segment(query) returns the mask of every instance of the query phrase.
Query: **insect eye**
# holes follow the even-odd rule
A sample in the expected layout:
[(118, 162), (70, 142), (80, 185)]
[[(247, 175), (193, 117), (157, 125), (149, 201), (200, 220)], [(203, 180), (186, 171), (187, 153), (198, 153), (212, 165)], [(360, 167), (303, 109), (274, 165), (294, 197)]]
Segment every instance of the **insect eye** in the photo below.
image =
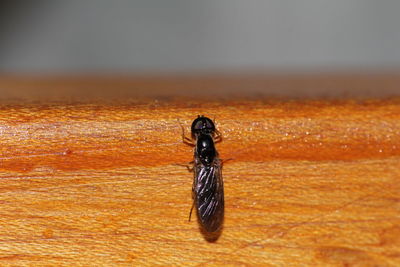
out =
[(212, 121), (208, 120), (206, 122), (206, 128), (209, 129), (213, 129), (214, 127), (214, 123), (213, 125)]
[(195, 124), (194, 129), (196, 130), (200, 130), (204, 128), (204, 125), (203, 121), (199, 121)]

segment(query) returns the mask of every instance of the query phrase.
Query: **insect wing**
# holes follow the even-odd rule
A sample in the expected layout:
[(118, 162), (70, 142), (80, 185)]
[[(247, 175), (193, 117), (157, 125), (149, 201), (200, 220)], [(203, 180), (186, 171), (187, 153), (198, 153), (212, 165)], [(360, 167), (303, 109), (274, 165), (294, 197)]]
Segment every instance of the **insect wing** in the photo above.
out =
[(202, 225), (207, 232), (216, 232), (222, 225), (224, 213), (224, 195), (223, 182), (221, 172), (221, 167), (220, 160), (216, 159), (212, 165), (206, 166), (198, 164), (195, 169), (195, 179), (194, 194), (198, 217)]

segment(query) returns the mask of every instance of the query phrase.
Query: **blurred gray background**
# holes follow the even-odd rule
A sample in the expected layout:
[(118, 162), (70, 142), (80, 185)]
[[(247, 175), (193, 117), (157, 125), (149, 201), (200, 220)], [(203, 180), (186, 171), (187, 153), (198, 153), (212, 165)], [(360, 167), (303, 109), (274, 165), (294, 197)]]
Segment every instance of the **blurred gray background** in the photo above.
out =
[(400, 67), (400, 0), (305, 0), (301, 1), (291, 0), (200, 0), (145, 0), (141, 1), (81, 0), (58, 1), (54, 0), (33, 1), (0, 1), (0, 71), (4, 73), (23, 72), (55, 73), (76, 72), (124, 72), (169, 72), (245, 70), (288, 70), (375, 69), (391, 69)]

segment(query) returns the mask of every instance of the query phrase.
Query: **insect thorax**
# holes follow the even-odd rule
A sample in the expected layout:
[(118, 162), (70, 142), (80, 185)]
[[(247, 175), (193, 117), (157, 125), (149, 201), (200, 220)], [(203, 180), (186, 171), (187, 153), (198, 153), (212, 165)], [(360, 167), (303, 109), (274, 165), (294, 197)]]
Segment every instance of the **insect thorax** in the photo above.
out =
[(197, 139), (196, 148), (196, 152), (202, 164), (207, 166), (212, 164), (216, 156), (216, 150), (214, 144), (214, 142), (210, 134), (200, 134)]

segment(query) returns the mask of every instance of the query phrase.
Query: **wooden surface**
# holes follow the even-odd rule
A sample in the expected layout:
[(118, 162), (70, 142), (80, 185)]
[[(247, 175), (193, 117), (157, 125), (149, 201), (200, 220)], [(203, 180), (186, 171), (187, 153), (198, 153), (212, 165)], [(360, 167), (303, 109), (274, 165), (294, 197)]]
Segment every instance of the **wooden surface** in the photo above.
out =
[[(0, 205), (0, 265), (80, 265), (93, 266), (116, 265), (216, 265), (249, 266), (261, 265), (302, 266), (400, 266), (400, 103), (399, 99), (366, 101), (299, 101), (279, 102), (256, 100), (203, 102), (163, 99), (108, 104), (20, 104), (3, 104), (0, 109)], [(226, 207), (224, 229), (216, 242), (208, 242), (195, 221), (187, 222), (191, 203), (192, 174), (180, 165), (192, 160), (192, 149), (182, 143), (179, 121), (189, 130), (190, 123), (199, 113), (214, 118), (224, 138), (217, 147), (222, 158), (228, 159), (223, 168)]]

